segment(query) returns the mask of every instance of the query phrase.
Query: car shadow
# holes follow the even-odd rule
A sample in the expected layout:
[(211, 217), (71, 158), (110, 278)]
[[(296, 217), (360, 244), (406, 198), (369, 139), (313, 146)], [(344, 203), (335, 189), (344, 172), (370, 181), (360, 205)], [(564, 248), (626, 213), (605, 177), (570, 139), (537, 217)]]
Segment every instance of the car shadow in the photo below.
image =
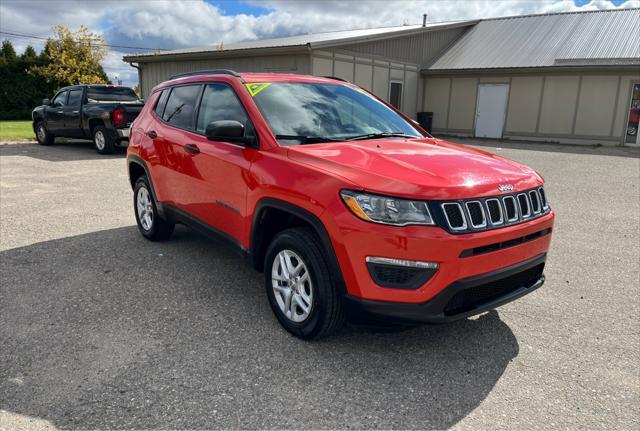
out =
[(126, 153), (126, 147), (116, 147), (115, 153), (110, 155), (103, 155), (96, 152), (93, 142), (84, 140), (68, 140), (56, 139), (56, 142), (50, 146), (44, 146), (40, 145), (35, 142), (19, 142), (21, 143), (0, 144), (0, 156), (18, 156), (29, 157), (41, 160), (54, 162), (61, 161), (98, 160), (103, 159), (122, 158)]
[(283, 331), (273, 316), (263, 292), (262, 277), (231, 251), (180, 226), (171, 241), (154, 243), (142, 239), (134, 227), (125, 227), (44, 242), (0, 252), (0, 408), (10, 413), (46, 420), (60, 428), (365, 428), (444, 429), (456, 424), (486, 398), (520, 348), (511, 330), (494, 311), (478, 318), (441, 326), (425, 326), (396, 330), (349, 325), (337, 335), (315, 342), (304, 342)]

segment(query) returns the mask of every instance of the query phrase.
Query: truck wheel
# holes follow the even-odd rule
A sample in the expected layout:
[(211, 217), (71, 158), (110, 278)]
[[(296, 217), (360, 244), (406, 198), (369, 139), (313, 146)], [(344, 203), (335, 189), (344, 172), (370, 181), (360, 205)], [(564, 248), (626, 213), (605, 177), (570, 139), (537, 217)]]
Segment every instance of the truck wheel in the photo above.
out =
[(96, 149), (98, 153), (103, 154), (113, 154), (115, 151), (115, 141), (109, 134), (104, 126), (96, 126), (93, 130), (93, 141)]
[(142, 176), (135, 182), (134, 193), (134, 209), (139, 232), (146, 238), (152, 241), (159, 241), (169, 239), (174, 230), (175, 224), (163, 219), (159, 214), (157, 210), (157, 206), (149, 185), (149, 182), (146, 176)]
[(52, 145), (54, 142), (54, 135), (48, 132), (45, 125), (43, 121), (39, 121), (35, 124), (34, 128), (37, 140), (40, 145)]
[(330, 276), (324, 252), (315, 233), (307, 228), (292, 228), (279, 233), (270, 244), (265, 257), (265, 285), (269, 302), (278, 320), (286, 330), (298, 337), (305, 339), (317, 339), (335, 333), (344, 324), (344, 316), (340, 295)]

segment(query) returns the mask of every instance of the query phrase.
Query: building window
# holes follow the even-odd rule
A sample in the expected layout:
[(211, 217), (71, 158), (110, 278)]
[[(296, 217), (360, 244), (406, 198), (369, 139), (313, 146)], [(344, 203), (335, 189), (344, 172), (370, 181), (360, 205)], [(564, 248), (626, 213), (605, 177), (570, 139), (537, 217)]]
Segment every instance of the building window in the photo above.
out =
[(403, 86), (403, 82), (395, 81), (391, 81), (389, 88), (389, 103), (397, 109), (401, 109), (402, 96)]

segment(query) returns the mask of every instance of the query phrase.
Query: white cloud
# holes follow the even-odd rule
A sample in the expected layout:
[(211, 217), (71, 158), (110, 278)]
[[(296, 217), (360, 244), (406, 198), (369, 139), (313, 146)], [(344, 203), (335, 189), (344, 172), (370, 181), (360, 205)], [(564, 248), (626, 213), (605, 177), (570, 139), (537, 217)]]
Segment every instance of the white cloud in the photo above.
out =
[[(202, 0), (180, 1), (159, 0), (153, 1), (124, 1), (106, 0), (98, 2), (69, 0), (55, 1), (23, 0), (3, 0), (0, 4), (0, 26), (2, 30), (45, 37), (50, 35), (52, 25), (63, 24), (75, 30), (82, 24), (104, 35), (110, 44), (153, 48), (175, 48), (214, 45), (223, 42), (227, 44), (239, 41), (345, 29), (378, 27), (421, 23), (423, 13), (427, 13), (430, 22), (550, 12), (603, 9), (617, 7), (607, 0), (594, 0), (578, 8), (572, 0), (385, 0), (366, 0), (358, 1), (328, 0), (324, 1), (252, 0), (253, 5), (266, 9), (266, 14), (255, 16), (247, 14), (225, 15), (220, 8)], [(104, 67), (111, 79), (116, 75), (128, 85), (137, 82), (137, 71), (121, 61), (121, 56), (135, 50), (114, 48), (104, 61)], [(34, 40), (16, 38), (12, 40), (20, 52), (28, 42), (39, 48), (42, 44)], [(640, 0), (629, 0), (618, 7), (640, 7)]]

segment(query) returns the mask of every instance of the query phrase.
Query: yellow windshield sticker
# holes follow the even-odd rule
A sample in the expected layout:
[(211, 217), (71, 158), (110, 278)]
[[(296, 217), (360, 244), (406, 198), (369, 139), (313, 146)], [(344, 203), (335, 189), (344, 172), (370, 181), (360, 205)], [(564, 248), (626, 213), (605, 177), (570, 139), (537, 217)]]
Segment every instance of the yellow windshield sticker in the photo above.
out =
[(261, 91), (268, 87), (272, 83), (247, 83), (249, 84), (245, 84), (248, 90), (252, 97), (256, 95)]

